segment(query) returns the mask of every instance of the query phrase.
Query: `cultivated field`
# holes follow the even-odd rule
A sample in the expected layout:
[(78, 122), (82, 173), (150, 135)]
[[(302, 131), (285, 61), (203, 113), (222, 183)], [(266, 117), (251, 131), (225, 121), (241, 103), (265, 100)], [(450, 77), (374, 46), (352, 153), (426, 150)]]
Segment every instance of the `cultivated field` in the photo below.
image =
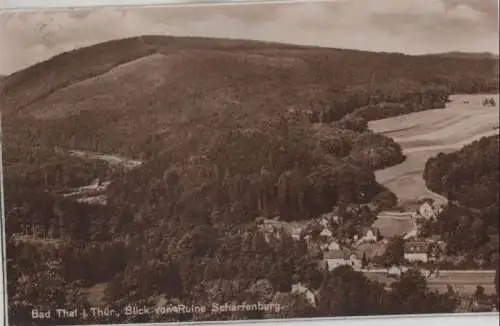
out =
[[(402, 146), (407, 159), (401, 164), (376, 172), (377, 181), (387, 187), (397, 195), (402, 206), (413, 207), (416, 202), (423, 198), (433, 198), (437, 205), (444, 204), (447, 199), (428, 190), (422, 177), (422, 173), (427, 160), (441, 152), (446, 153), (458, 150), (465, 145), (486, 136), (498, 134), (498, 126), (499, 112), (498, 107), (483, 107), (481, 102), (487, 95), (453, 95), (446, 109), (439, 109), (426, 111), (370, 122), (370, 128), (376, 132), (392, 138)], [(499, 98), (498, 94), (493, 97), (498, 105)]]

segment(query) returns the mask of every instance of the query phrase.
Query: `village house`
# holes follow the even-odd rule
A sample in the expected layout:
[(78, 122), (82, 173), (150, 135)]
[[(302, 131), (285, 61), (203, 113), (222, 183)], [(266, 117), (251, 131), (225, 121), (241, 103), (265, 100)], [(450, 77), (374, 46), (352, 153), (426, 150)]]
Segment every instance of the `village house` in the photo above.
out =
[(331, 251), (340, 250), (340, 246), (339, 244), (334, 238), (330, 238), (321, 243), (320, 247), (322, 251)]
[(326, 217), (322, 217), (319, 221), (319, 224), (324, 227), (328, 227), (330, 224), (329, 218), (328, 220)]
[(331, 271), (340, 266), (348, 265), (347, 264), (345, 257), (345, 253), (341, 250), (335, 250), (337, 251), (333, 251), (326, 253), (324, 253), (324, 260), (325, 260), (328, 271)]
[(379, 229), (373, 227), (369, 227), (361, 230), (360, 234), (354, 237), (354, 241), (357, 241), (358, 244), (363, 243), (371, 243), (378, 242), (381, 238), (381, 234), (379, 230)]
[(427, 220), (430, 219), (435, 218), (436, 216), (436, 212), (431, 201), (426, 201), (419, 207), (418, 212), (420, 217), (422, 217)]
[(320, 216), (322, 217), (319, 218), (319, 222), (322, 226), (327, 227), (328, 227), (335, 223), (338, 223), (340, 219), (338, 215), (333, 212), (329, 212), (331, 213), (326, 213)]
[(387, 276), (392, 277), (397, 277), (401, 276), (402, 272), (402, 270), (397, 266), (391, 266), (387, 271)]
[(302, 232), (302, 229), (298, 227), (293, 227), (290, 232), (291, 237), (295, 240), (300, 240)]
[(327, 228), (323, 229), (320, 233), (320, 236), (324, 237), (328, 239), (333, 237), (333, 233), (328, 229)]
[(326, 266), (330, 272), (331, 271), (340, 266), (350, 266), (354, 269), (357, 270), (361, 269), (362, 262), (361, 261), (361, 257), (358, 257), (358, 254), (346, 249), (339, 249), (341, 250), (330, 251), (324, 253), (324, 259), (326, 262)]
[(341, 250), (340, 249), (340, 245), (334, 240), (332, 240), (328, 245), (326, 249), (329, 251)]
[(408, 268), (403, 266), (391, 266), (387, 271), (387, 276), (390, 277), (398, 277), (400, 276), (408, 270)]
[(434, 205), (434, 201), (431, 199), (425, 199), (418, 209), (416, 211), (412, 216), (413, 219), (423, 218), (427, 220), (437, 218), (442, 211), (443, 211), (444, 207), (440, 205), (436, 206)]
[(409, 261), (412, 262), (420, 261), (421, 262), (427, 262), (428, 260), (428, 251), (429, 243), (424, 241), (410, 241), (405, 243), (404, 254), (404, 258)]
[(443, 251), (442, 247), (439, 243), (431, 241), (409, 241), (405, 243), (404, 258), (410, 262), (426, 262), (438, 260)]

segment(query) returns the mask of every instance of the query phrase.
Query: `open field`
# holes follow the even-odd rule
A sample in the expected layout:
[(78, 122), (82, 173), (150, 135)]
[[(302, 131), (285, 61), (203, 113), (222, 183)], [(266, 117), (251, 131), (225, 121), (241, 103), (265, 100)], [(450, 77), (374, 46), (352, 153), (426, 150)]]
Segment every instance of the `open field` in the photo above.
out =
[[(403, 163), (376, 172), (377, 181), (387, 187), (397, 195), (401, 205), (412, 206), (422, 198), (433, 198), (438, 206), (447, 202), (445, 198), (428, 190), (422, 177), (426, 161), (431, 157), (435, 156), (441, 152), (446, 153), (458, 150), (465, 145), (486, 136), (498, 134), (498, 126), (499, 112), (498, 107), (483, 107), (481, 101), (488, 95), (453, 95), (446, 108), (426, 111), (370, 122), (370, 128), (374, 131), (392, 138), (402, 146), (407, 159)], [(499, 99), (498, 94), (493, 96), (497, 104)]]

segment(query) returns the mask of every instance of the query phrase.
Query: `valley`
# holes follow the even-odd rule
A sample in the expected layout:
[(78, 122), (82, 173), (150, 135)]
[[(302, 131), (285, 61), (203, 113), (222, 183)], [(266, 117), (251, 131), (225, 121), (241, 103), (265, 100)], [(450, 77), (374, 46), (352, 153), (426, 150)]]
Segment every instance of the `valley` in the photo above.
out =
[[(233, 40), (148, 36), (113, 41), (67, 52), (4, 78), (0, 100), (3, 120), (6, 188), (6, 224), (10, 274), (20, 276), (10, 279), (12, 315), (21, 320), (30, 303), (54, 307), (53, 284), (66, 305), (97, 303), (119, 309), (129, 304), (260, 300), (287, 305), (291, 316), (312, 315), (328, 316), (335, 307), (341, 315), (353, 314), (335, 301), (355, 297), (356, 306), (368, 308), (372, 314), (402, 313), (400, 299), (408, 282), (418, 290), (406, 298), (415, 311), (453, 312), (457, 308), (445, 290), (449, 284), (458, 288), (461, 301), (470, 297), (477, 285), (484, 286), (487, 296), (492, 296), (493, 255), (484, 248), (493, 244), (478, 236), (484, 268), (469, 278), (467, 259), (459, 265), (445, 261), (439, 278), (422, 276), (428, 253), (412, 253), (406, 243), (419, 242), (442, 246), (439, 237), (409, 234), (416, 229), (416, 210), (427, 215), (423, 199), (434, 198), (434, 205), (445, 205), (446, 198), (428, 189), (422, 176), (427, 160), (441, 152), (452, 152), (485, 135), (497, 134), (498, 109), (479, 105), (485, 95), (450, 95), (462, 93), (490, 92), (499, 77), (492, 73), (496, 60), (403, 55)], [(262, 313), (197, 316), (195, 318), (249, 319), (274, 317)], [(391, 265), (412, 265), (418, 274), (405, 274), (387, 281)], [(145, 322), (155, 318), (123, 316), (110, 322)], [(401, 235), (406, 237), (397, 249), (389, 249)]]

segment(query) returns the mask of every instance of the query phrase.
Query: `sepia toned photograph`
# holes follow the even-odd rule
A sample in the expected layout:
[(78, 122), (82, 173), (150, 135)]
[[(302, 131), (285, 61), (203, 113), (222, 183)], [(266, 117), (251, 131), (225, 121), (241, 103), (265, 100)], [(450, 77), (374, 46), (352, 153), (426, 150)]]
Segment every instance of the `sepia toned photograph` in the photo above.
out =
[(282, 3), (254, 3), (10, 12), (0, 14), (0, 95), (5, 262), (9, 326), (76, 325), (257, 320), (489, 312), (499, 309), (499, 57), (498, 2), (493, 0), (335, 0)]

